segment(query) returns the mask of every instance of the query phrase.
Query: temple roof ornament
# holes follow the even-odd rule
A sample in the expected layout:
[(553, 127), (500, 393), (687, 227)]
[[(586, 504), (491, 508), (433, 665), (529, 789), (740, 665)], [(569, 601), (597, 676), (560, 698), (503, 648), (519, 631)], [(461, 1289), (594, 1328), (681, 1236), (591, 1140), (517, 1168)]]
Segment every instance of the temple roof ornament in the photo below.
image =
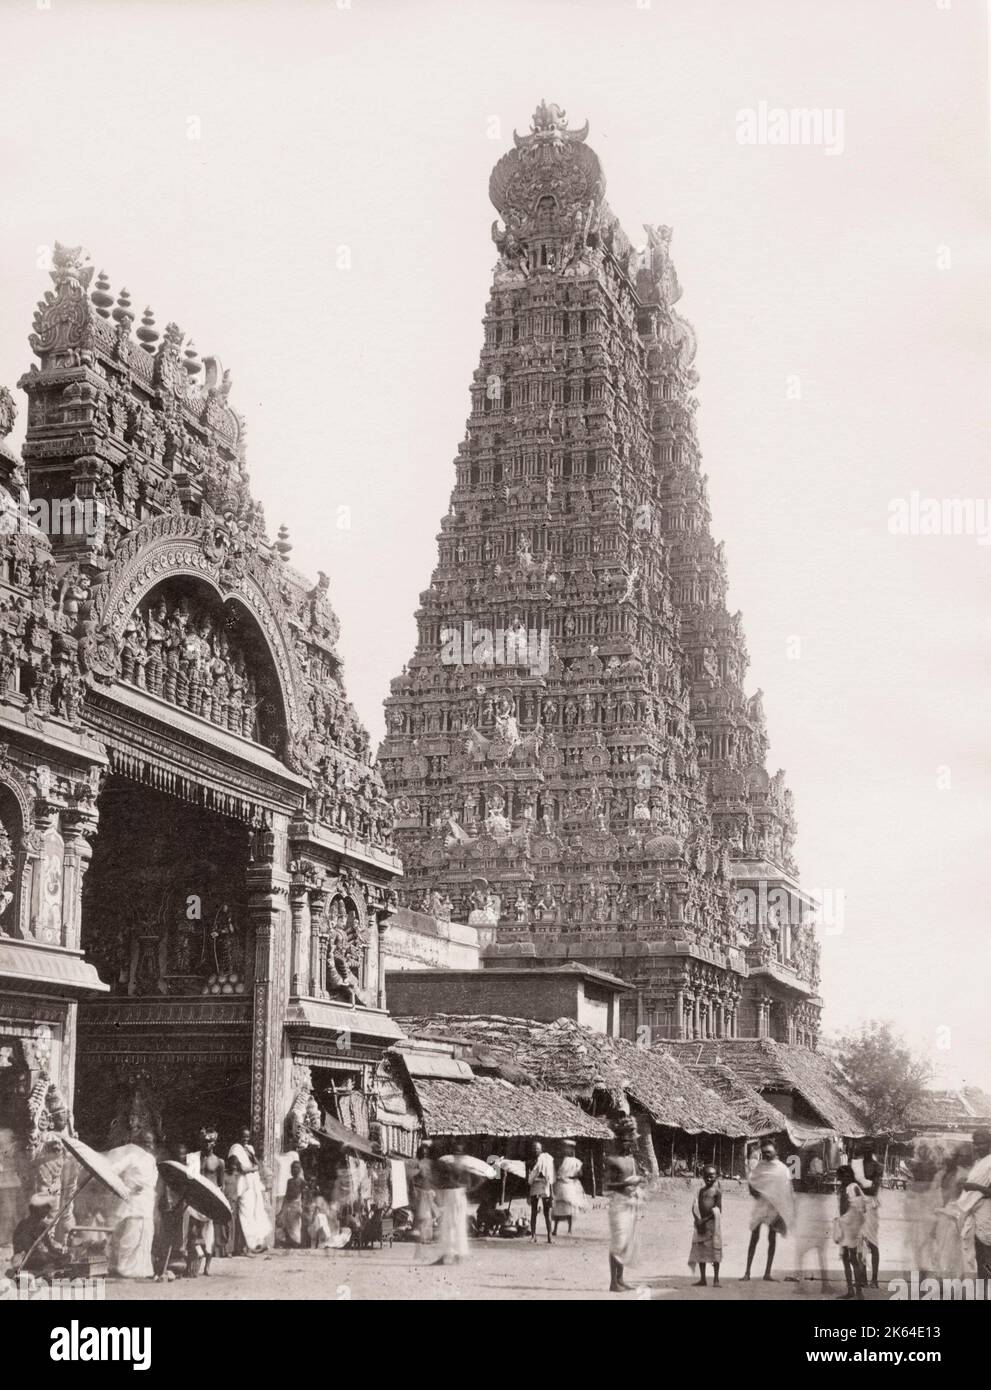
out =
[[(530, 134), (523, 136), (514, 131), (514, 147), (497, 162), (490, 179), (489, 196), (505, 223), (510, 242), (510, 256), (516, 256), (516, 241), (525, 242), (537, 237), (584, 242), (584, 236), (604, 196), (605, 180), (600, 161), (592, 149), (584, 143), (588, 132), (588, 122), (579, 130), (569, 131), (564, 113), (558, 106), (541, 101), (533, 117)], [(504, 234), (494, 235), (498, 245)]]
[(82, 289), (88, 289), (96, 268), (87, 264), (88, 256), (82, 247), (69, 248), (56, 241), (52, 257), (52, 269), (49, 274), (57, 290), (67, 284), (79, 285)]
[(517, 149), (529, 148), (536, 143), (551, 142), (557, 143), (570, 142), (584, 142), (589, 132), (588, 120), (580, 129), (569, 131), (565, 111), (554, 103), (548, 103), (542, 98), (531, 119), (531, 134), (522, 137), (514, 130), (513, 135), (514, 143)]

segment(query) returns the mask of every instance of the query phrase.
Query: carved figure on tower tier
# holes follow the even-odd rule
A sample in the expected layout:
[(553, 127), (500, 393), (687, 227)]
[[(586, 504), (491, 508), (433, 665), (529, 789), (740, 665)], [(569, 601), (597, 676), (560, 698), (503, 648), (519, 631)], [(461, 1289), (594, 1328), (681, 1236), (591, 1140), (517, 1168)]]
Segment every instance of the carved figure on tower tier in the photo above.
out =
[[(791, 855), (795, 818), (782, 775), (769, 777), (763, 696), (743, 689), (748, 660), (740, 617), (727, 612), (724, 552), (713, 538), (695, 422), (695, 333), (676, 307), (682, 293), (670, 255), (671, 229), (650, 225), (640, 245), (632, 243), (605, 199), (605, 176), (584, 128), (572, 129), (560, 108), (541, 101), (530, 125), (490, 174), (496, 261), (465, 438), (458, 448), (451, 505), (442, 523), (437, 564), (417, 613), (418, 639), (413, 661), (391, 684), (379, 763), (388, 791), (401, 808), (415, 801), (420, 816), (403, 815), (396, 839), (408, 873), (402, 892), (409, 906), (436, 890), (467, 906), (473, 923), (496, 925), (494, 952), (506, 961), (579, 959), (588, 940), (590, 962), (635, 981), (677, 1039), (695, 1026), (678, 984), (692, 958), (699, 956), (733, 1010), (747, 991), (781, 992), (781, 1017), (816, 1008), (810, 959), (784, 966), (739, 939), (736, 895), (772, 882), (804, 901)], [(429, 828), (453, 806), (466, 809), (459, 831), (440, 838)], [(429, 723), (437, 692), (444, 695), (451, 741)], [(638, 1005), (632, 993), (623, 1029), (632, 1034)], [(523, 891), (520, 879), (561, 885)], [(644, 943), (664, 940), (664, 954), (650, 953)]]

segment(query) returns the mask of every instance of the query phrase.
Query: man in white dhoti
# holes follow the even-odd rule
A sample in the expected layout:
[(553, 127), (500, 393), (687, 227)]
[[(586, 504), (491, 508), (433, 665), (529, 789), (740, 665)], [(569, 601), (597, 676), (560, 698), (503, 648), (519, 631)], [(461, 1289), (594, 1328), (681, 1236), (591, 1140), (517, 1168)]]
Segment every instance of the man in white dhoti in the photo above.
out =
[(138, 1137), (138, 1141), (109, 1150), (105, 1155), (129, 1190), (129, 1197), (119, 1208), (112, 1234), (110, 1250), (110, 1273), (125, 1278), (152, 1278), (154, 1273), (152, 1255), (155, 1221), (155, 1205), (158, 1169), (154, 1154), (154, 1136), (146, 1131)]
[(530, 1204), (530, 1228), (531, 1242), (535, 1242), (538, 1211), (542, 1206), (548, 1244), (552, 1242), (551, 1215), (552, 1196), (555, 1180), (555, 1170), (552, 1156), (544, 1150), (539, 1142), (534, 1142), (532, 1149), (532, 1161), (528, 1173), (528, 1185)]
[(635, 1157), (636, 1129), (633, 1121), (628, 1119), (613, 1126), (617, 1136), (618, 1152), (606, 1159), (606, 1189), (610, 1195), (609, 1215), (610, 1243), (610, 1292), (630, 1291), (635, 1287), (625, 1282), (624, 1273), (636, 1260), (638, 1236), (643, 1204), (642, 1188), (643, 1178), (637, 1173)]
[(965, 1272), (973, 1272), (977, 1278), (988, 1281), (991, 1289), (991, 1130), (979, 1129), (973, 1132), (972, 1143), (976, 1161), (970, 1167), (962, 1184), (959, 1196), (944, 1209), (958, 1224), (966, 1268)]
[(787, 1167), (778, 1157), (774, 1143), (766, 1140), (761, 1146), (761, 1159), (749, 1174), (748, 1183), (753, 1201), (750, 1220), (751, 1234), (743, 1280), (749, 1280), (762, 1226), (767, 1227), (767, 1254), (764, 1281), (774, 1281), (771, 1273), (778, 1235), (786, 1235), (793, 1220), (794, 1199), (791, 1176)]
[(576, 1156), (576, 1144), (574, 1140), (565, 1140), (563, 1144), (564, 1154), (558, 1166), (554, 1185), (552, 1210), (553, 1234), (557, 1234), (558, 1226), (561, 1221), (566, 1221), (568, 1233), (572, 1234), (574, 1214), (585, 1209), (586, 1199), (581, 1180), (583, 1166)]
[(254, 1253), (265, 1249), (272, 1227), (265, 1206), (264, 1194), (255, 1150), (251, 1141), (251, 1130), (245, 1127), (241, 1132), (240, 1141), (230, 1147), (228, 1158), (234, 1165), (238, 1173), (236, 1190), (234, 1254)]
[[(217, 1186), (222, 1190), (225, 1166), (223, 1161), (215, 1152), (218, 1135), (214, 1127), (202, 1127), (199, 1132), (200, 1150), (190, 1154), (187, 1161), (191, 1172), (203, 1177)], [(201, 1224), (199, 1233), (204, 1252), (202, 1273), (209, 1276), (211, 1263), (215, 1248), (219, 1242), (214, 1222), (204, 1218)]]
[[(463, 1262), (469, 1254), (467, 1191), (471, 1181), (471, 1173), (459, 1163), (437, 1162), (436, 1171), (438, 1185), (436, 1192), (439, 1210), (439, 1222), (438, 1239), (441, 1249), (441, 1256), (434, 1263), (440, 1265), (449, 1265)], [(464, 1145), (458, 1141), (452, 1148), (452, 1154), (456, 1159), (464, 1155)]]

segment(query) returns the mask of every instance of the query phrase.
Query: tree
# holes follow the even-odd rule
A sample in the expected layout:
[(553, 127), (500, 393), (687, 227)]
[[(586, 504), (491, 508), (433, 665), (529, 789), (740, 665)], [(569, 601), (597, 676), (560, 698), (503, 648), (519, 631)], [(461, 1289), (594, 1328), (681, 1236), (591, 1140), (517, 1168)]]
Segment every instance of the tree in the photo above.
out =
[(837, 1047), (837, 1062), (857, 1096), (865, 1118), (865, 1129), (873, 1136), (890, 1135), (909, 1128), (909, 1112), (922, 1095), (931, 1073), (928, 1062), (913, 1055), (903, 1038), (895, 1034), (889, 1022), (873, 1020), (862, 1025), (859, 1031), (840, 1038)]

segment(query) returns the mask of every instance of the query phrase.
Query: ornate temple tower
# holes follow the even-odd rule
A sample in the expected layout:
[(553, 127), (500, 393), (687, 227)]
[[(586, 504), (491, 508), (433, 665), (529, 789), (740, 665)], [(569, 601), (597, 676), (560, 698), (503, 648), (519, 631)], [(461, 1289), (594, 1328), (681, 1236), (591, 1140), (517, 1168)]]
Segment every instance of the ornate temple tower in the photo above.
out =
[(484, 320), (485, 336), (449, 511), (440, 524), (439, 562), (419, 607), (417, 653), (391, 687), (379, 764), (395, 806), (407, 905), (462, 917), (489, 930), (488, 958), (502, 964), (585, 961), (614, 972), (638, 986), (623, 1031), (660, 1038), (768, 1036), (814, 1046), (818, 1025), (818, 958), (809, 897), (798, 886), (790, 792), (765, 770), (766, 736), (759, 693), (747, 700), (742, 685), (748, 661), (739, 614), (728, 614), (722, 546), (714, 544), (695, 428), (694, 332), (674, 308), (681, 293), (669, 254), (670, 230), (647, 226), (647, 247), (635, 250), (604, 199), (604, 173), (582, 130), (570, 130), (560, 108), (541, 102), (528, 133), (497, 163), (490, 180), (499, 257)]

